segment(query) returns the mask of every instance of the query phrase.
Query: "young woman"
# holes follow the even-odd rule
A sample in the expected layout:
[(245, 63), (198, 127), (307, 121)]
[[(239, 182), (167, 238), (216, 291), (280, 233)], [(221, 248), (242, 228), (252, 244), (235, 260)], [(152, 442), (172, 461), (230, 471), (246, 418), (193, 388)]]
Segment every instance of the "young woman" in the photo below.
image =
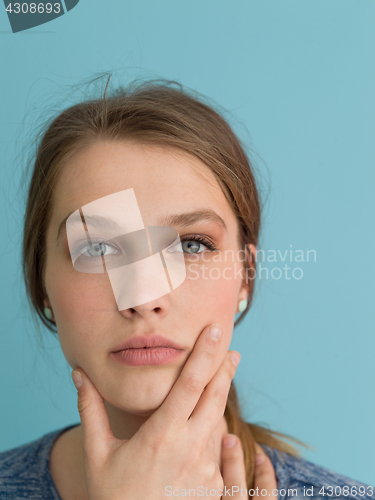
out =
[[(57, 334), (77, 388), (81, 424), (57, 430), (34, 442), (0, 454), (0, 498), (44, 498), (108, 500), (201, 496), (208, 498), (226, 498), (314, 496), (375, 498), (373, 488), (301, 459), (297, 450), (281, 438), (288, 437), (243, 420), (232, 379), (241, 355), (229, 349), (234, 327), (243, 319), (252, 302), (261, 211), (255, 177), (241, 143), (221, 115), (197, 97), (172, 82), (151, 81), (108, 92), (107, 86), (102, 98), (84, 101), (67, 109), (48, 124), (37, 148), (24, 222), (23, 259), (26, 288), (31, 305), (48, 329)], [(265, 457), (263, 462), (256, 466), (255, 454)], [(242, 313), (235, 323), (235, 313)]]

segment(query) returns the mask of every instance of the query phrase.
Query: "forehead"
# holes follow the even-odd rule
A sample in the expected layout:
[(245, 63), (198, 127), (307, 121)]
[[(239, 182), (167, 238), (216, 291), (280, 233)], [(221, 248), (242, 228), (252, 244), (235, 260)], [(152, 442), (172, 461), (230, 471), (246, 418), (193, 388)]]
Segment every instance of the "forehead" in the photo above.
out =
[(153, 224), (156, 216), (165, 213), (196, 208), (212, 208), (230, 224), (235, 224), (235, 217), (216, 178), (209, 168), (196, 157), (176, 148), (166, 148), (154, 145), (147, 145), (131, 142), (97, 142), (79, 153), (64, 166), (54, 191), (53, 210), (55, 217), (63, 217), (70, 211), (75, 210), (95, 200), (122, 190), (133, 189), (145, 223)]

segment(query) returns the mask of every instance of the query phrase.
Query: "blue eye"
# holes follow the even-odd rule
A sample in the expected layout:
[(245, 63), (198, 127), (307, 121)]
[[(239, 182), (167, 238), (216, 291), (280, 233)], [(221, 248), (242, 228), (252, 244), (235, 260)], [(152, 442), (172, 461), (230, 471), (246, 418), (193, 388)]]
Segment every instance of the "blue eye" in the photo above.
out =
[(80, 255), (90, 258), (112, 255), (118, 253), (116, 248), (101, 240), (99, 241), (94, 241), (90, 244), (80, 248), (86, 248), (85, 252), (80, 252)]
[(198, 251), (202, 243), (199, 242), (195, 240), (185, 240), (181, 242), (183, 250), (187, 252), (188, 253), (199, 253)]
[[(181, 246), (185, 254), (189, 255), (198, 255), (203, 252), (198, 249), (203, 245), (211, 251), (217, 251), (216, 247), (207, 239), (201, 236), (195, 235), (197, 236), (181, 238)], [(171, 252), (176, 246), (171, 247)], [(180, 246), (180, 244), (177, 245)]]

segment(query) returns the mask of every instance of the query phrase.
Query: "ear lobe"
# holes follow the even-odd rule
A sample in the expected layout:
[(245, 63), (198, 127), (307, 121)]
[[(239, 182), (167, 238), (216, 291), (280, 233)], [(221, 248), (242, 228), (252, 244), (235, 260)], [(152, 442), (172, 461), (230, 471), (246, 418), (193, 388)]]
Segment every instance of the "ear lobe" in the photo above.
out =
[(46, 317), (54, 322), (55, 322), (55, 318), (54, 317), (52, 308), (47, 298), (43, 300), (43, 310), (44, 314)]

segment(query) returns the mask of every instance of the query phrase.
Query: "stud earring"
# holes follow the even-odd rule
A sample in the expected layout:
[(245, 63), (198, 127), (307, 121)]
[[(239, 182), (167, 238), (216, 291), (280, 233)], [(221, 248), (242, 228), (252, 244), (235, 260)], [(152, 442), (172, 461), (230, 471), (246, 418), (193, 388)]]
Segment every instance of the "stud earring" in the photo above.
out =
[(240, 313), (244, 311), (247, 308), (248, 302), (246, 299), (244, 299), (240, 301), (239, 304), (238, 308)]
[(46, 307), (44, 309), (44, 314), (47, 319), (51, 320), (52, 318), (52, 310), (50, 308)]

